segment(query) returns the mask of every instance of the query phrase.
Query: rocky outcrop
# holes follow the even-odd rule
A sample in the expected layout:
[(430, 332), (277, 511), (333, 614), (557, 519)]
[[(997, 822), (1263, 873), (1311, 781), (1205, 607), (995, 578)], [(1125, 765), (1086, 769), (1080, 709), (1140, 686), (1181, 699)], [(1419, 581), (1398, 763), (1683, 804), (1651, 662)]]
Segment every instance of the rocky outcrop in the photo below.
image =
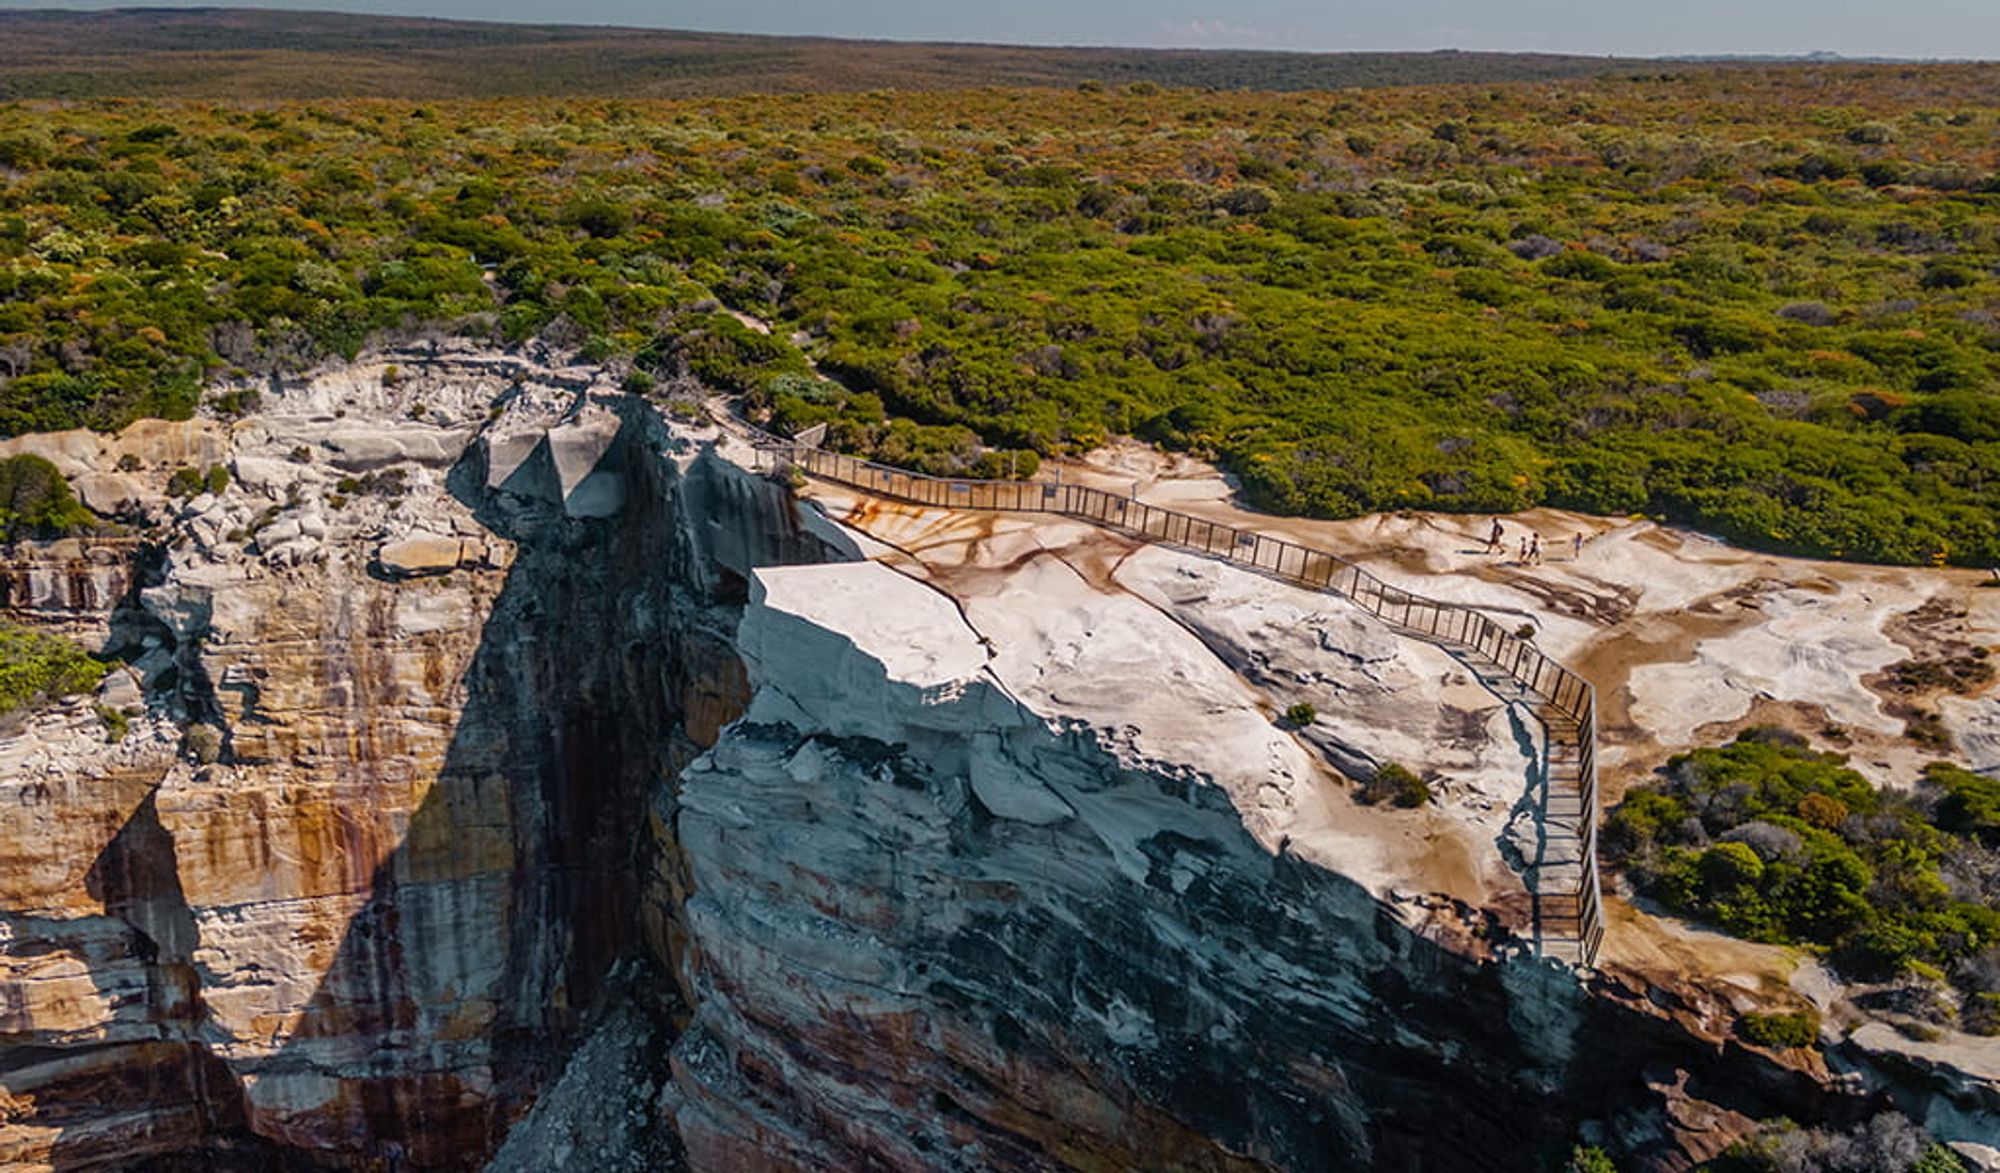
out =
[[(104, 583), (60, 597), (47, 587), (49, 552), (10, 565), (40, 615), (58, 605), (85, 612), (147, 680), (146, 709), (117, 747), (86, 705), (40, 718), (0, 747), (0, 813), (8, 842), (34, 845), (0, 873), (0, 1166), (86, 1168), (177, 1159), (354, 1167), (461, 1168), (482, 1162), (573, 1042), (615, 958), (638, 946), (644, 860), (633, 816), (741, 708), (745, 693), (730, 637), (748, 563), (827, 557), (823, 540), (792, 520), (785, 492), (674, 438), (643, 405), (572, 371), (530, 372), (511, 359), (400, 355), (393, 385), (350, 368), (287, 389), (197, 457), (235, 470), (224, 489), (182, 502), (155, 493), (156, 565), (109, 564)], [(560, 444), (569, 485), (556, 494), (488, 487), (487, 446), (472, 441), (490, 423), (497, 434), (591, 433), (590, 445)], [(121, 444), (72, 455), (77, 476)]]
[[(1518, 719), (1450, 661), (1322, 598), (1080, 526), (894, 514), (861, 502), (802, 505), (727, 434), (671, 425), (593, 370), (541, 367), (517, 357), (440, 349), (387, 356), (269, 390), (255, 414), (112, 437), (26, 438), (78, 482), (97, 475), (146, 542), (124, 561), (83, 546), (9, 554), (34, 618), (97, 633), (128, 662), (109, 707), (134, 711), (116, 744), (90, 697), (0, 733), (0, 842), (22, 845), (0, 872), (0, 1165), (27, 1168), (558, 1168), (1304, 1168), (1515, 1169), (1601, 1136), (1659, 1169), (1684, 1169), (1771, 1114), (1838, 1122), (1876, 1110), (1893, 1086), (1910, 1112), (1961, 1129), (1985, 1101), (1956, 1055), (1925, 1054), (1915, 1084), (1844, 1053), (1759, 1052), (1729, 1038), (1738, 1012), (1784, 992), (1734, 986), (1721, 961), (1580, 976), (1525, 949), (1518, 857), (1540, 750)], [(1430, 778), (1439, 802), (1409, 813), (1357, 806), (1343, 777), (1390, 761)], [(191, 498), (166, 492), (176, 468), (229, 469)], [(1300, 699), (1320, 710), (1304, 730), (1278, 719)]]
[(131, 599), (149, 561), (144, 545), (134, 538), (71, 538), (52, 541), (0, 545), (0, 613), (99, 646), (109, 637), (111, 612)]
[[(1491, 914), (1446, 898), (1389, 897), (1292, 851), (1282, 790), (1310, 790), (1282, 749), (1246, 753), (1259, 734), (1179, 672), (1171, 636), (1151, 630), (1150, 658), (1166, 675), (1135, 684), (1116, 679), (1117, 658), (1075, 654), (1056, 681), (984, 636), (979, 607), (965, 609), (874, 563), (759, 572), (739, 637), (756, 688), (748, 713), (684, 773), (670, 823), (691, 877), (683, 969), (693, 1019), (676, 1045), (668, 1107), (694, 1168), (1520, 1168), (1564, 1151), (1585, 1121), (1622, 1117), (1676, 1154), (1674, 1119), (1750, 1122), (1775, 1111), (1825, 1110), (1844, 1095), (1820, 1073), (1727, 1043), (1728, 1004), (1694, 986), (1680, 1011), (1597, 992), (1513, 943)], [(1204, 726), (1163, 736), (1212, 737), (1234, 769), (1214, 773), (1159, 754), (1160, 743), (1075, 716), (1078, 708), (1162, 686), (1204, 714)], [(1123, 639), (1102, 615), (1082, 639)]]

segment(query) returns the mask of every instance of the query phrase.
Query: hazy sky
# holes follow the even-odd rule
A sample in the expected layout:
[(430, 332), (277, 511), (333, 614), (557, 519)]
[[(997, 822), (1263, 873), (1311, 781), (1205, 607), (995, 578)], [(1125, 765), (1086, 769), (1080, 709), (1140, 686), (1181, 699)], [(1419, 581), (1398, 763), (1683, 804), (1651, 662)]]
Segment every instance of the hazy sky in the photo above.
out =
[[(1848, 55), (2000, 58), (2000, 0), (563, 0), (265, 0), (257, 6), (331, 9), (462, 18), (630, 25), (752, 32), (1022, 43), (1353, 50), (1453, 48), (1644, 55), (1832, 51)], [(47, 5), (0, 0), (0, 7), (112, 7), (85, 0)]]

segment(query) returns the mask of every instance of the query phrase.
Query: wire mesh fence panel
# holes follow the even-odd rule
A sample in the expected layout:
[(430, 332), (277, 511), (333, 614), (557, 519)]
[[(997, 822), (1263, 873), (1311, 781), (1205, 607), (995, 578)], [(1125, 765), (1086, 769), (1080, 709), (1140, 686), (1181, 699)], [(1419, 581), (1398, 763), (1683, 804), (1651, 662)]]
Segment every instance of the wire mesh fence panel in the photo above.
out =
[(1142, 537), (1151, 537), (1155, 535), (1155, 528), (1157, 511), (1143, 504), (1132, 506), (1130, 524)]

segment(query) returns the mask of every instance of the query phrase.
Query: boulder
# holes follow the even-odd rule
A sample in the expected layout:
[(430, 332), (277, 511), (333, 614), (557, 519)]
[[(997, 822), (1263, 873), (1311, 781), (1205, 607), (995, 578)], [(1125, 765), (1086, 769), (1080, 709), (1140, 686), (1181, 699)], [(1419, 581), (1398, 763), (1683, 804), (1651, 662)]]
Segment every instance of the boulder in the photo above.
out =
[(415, 577), (447, 573), (461, 565), (462, 545), (458, 538), (423, 534), (413, 535), (385, 543), (378, 551), (377, 560), (385, 571), (396, 577)]
[(205, 469), (228, 459), (229, 440), (221, 425), (209, 420), (139, 420), (113, 437), (104, 438), (99, 467), (112, 470), (127, 457), (145, 468), (174, 468), (184, 466)]
[(332, 454), (332, 463), (346, 471), (371, 471), (402, 463), (415, 463), (437, 467), (447, 467), (456, 462), (472, 439), (473, 433), (470, 429), (448, 430), (417, 424), (385, 426), (378, 422), (370, 426), (357, 425), (330, 432), (323, 441)]
[(113, 516), (128, 513), (143, 507), (153, 496), (133, 477), (113, 472), (87, 472), (73, 478), (72, 486), (84, 505), (100, 515)]
[(137, 680), (129, 670), (119, 667), (109, 672), (97, 692), (97, 703), (120, 712), (143, 705), (143, 695)]
[(577, 420), (549, 430), (547, 441), (565, 511), (571, 517), (609, 517), (623, 505), (624, 481), (610, 455), (622, 425), (617, 415), (605, 411), (586, 414)]
[(260, 530), (257, 536), (261, 546), (272, 547), (282, 544), (300, 536), (303, 531), (301, 520), (294, 517), (285, 517)]
[(287, 459), (238, 455), (231, 464), (234, 480), (247, 488), (262, 491), (277, 497), (284, 497), (291, 488), (309, 475), (308, 467)]
[(542, 434), (533, 430), (507, 434), (489, 434), (485, 440), (488, 467), (487, 484), (489, 488), (505, 488), (510, 492), (529, 496), (538, 495), (508, 483), (530, 458), (541, 442)]

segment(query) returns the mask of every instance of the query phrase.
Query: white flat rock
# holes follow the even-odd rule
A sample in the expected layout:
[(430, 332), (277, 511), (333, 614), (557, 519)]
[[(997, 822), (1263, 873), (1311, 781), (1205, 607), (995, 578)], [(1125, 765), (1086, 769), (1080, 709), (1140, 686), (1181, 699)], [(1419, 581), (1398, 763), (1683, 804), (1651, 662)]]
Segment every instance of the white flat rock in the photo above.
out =
[(923, 689), (967, 681), (984, 669), (988, 652), (946, 596), (874, 562), (853, 562), (755, 570), (752, 602), (769, 613), (788, 615), (846, 639), (855, 650), (879, 662), (891, 680)]

